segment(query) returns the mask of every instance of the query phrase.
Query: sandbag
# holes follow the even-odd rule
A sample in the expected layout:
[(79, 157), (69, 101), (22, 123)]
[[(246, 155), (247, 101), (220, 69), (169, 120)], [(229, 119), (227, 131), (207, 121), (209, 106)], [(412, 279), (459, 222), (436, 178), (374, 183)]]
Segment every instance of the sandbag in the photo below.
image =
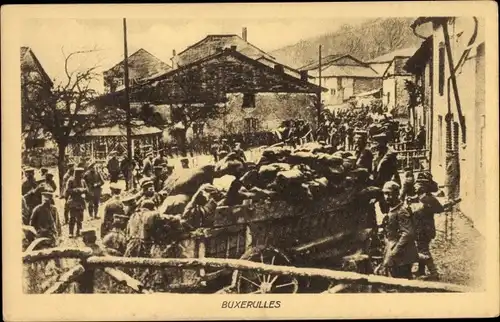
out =
[(186, 195), (182, 194), (178, 194), (180, 195), (171, 195), (167, 197), (166, 198), (163, 202), (159, 208), (160, 215), (161, 214), (170, 215), (174, 215), (181, 214), (183, 213), (186, 206), (190, 199), (190, 197)]
[(287, 159), (289, 164), (306, 164), (310, 165), (316, 161), (316, 155), (310, 152), (293, 152)]
[(247, 171), (240, 179), (240, 180), (245, 187), (249, 189), (252, 187), (258, 186), (259, 184), (259, 172), (255, 169), (254, 169)]
[(259, 176), (260, 187), (268, 184), (273, 181), (276, 177), (278, 170), (277, 168), (271, 165), (264, 165), (259, 168), (258, 176)]
[(235, 176), (229, 175), (225, 175), (219, 178), (215, 178), (213, 181), (213, 186), (219, 190), (226, 191), (226, 193), (229, 189), (232, 183), (236, 178)]
[(200, 167), (187, 169), (176, 169), (167, 179), (165, 183), (165, 191), (170, 195), (184, 194), (190, 196), (194, 195), (200, 186), (203, 184), (212, 182), (214, 177), (215, 171), (214, 165), (205, 165)]
[(216, 177), (217, 176), (232, 175), (238, 177), (242, 175), (245, 169), (244, 162), (238, 159), (233, 159), (229, 158), (230, 156), (229, 154), (228, 157), (224, 158), (218, 162), (215, 168)]

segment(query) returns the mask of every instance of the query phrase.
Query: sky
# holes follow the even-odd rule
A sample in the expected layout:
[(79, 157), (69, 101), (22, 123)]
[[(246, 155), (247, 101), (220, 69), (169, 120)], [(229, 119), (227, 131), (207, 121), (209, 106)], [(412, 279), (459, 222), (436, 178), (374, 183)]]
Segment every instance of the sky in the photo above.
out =
[[(266, 18), (262, 19), (202, 19), (182, 18), (160, 19), (127, 19), (128, 55), (142, 48), (169, 64), (174, 49), (179, 53), (187, 47), (202, 39), (208, 34), (241, 34), (243, 27), (247, 27), (248, 41), (265, 51), (269, 51), (299, 42), (302, 39), (313, 37), (336, 30), (344, 23), (357, 24), (367, 19), (338, 18), (302, 19), (293, 18), (275, 19)], [(123, 19), (99, 19), (35, 18), (25, 20), (22, 25), (21, 36), (21, 46), (30, 46), (50, 77), (56, 80), (56, 84), (65, 80), (64, 65), (64, 55), (80, 50), (95, 50), (90, 53), (74, 56), (69, 63), (69, 70), (85, 69), (94, 66), (98, 66), (97, 71), (102, 73), (123, 59)], [(92, 86), (102, 93), (102, 78)]]

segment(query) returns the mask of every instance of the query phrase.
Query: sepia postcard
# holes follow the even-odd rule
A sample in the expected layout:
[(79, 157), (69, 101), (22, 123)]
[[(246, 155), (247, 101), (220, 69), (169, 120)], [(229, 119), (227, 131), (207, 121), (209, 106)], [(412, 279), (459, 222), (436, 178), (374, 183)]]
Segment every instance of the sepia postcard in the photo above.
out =
[(313, 319), (471, 317), (499, 316), (498, 99), (498, 6), (492, 1), (391, 2), (146, 4), (18, 5), (2, 6), (2, 219), (4, 319), (10, 321)]

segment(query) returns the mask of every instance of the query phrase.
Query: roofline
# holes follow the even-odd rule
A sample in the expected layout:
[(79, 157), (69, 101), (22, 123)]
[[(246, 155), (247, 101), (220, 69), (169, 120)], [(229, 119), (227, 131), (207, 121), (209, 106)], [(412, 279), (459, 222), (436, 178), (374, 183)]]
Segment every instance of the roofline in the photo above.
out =
[[(157, 59), (161, 62), (165, 64), (170, 68), (173, 68), (169, 64), (165, 62), (142, 47), (127, 57), (129, 58), (129, 59), (135, 55), (140, 51), (143, 50), (150, 55)], [(123, 63), (125, 59), (122, 59), (121, 61), (117, 63), (112, 67), (102, 72), (104, 73), (102, 74), (106, 73), (119, 66)]]
[(239, 38), (247, 43), (259, 51), (275, 59), (275, 57), (271, 55), (267, 52), (254, 45), (248, 41), (243, 39), (240, 35), (236, 34), (209, 34), (204, 37), (204, 38), (193, 44), (187, 47), (187, 48), (180, 52), (175, 55), (179, 56), (184, 53), (188, 50), (197, 46), (208, 38), (211, 37), (231, 37), (235, 36)]
[[(375, 70), (373, 70), (369, 64), (362, 61), (356, 58), (350, 54), (341, 54), (341, 55), (335, 58), (322, 66), (322, 68), (326, 68), (325, 69), (331, 65), (335, 62), (342, 58), (349, 57), (355, 61), (363, 65), (368, 68), (372, 69), (374, 72), (378, 74)], [(303, 66), (304, 67), (299, 68), (299, 70), (303, 70), (303, 68), (309, 65), (314, 64), (312, 63), (308, 64)], [(317, 68), (307, 69), (304, 70), (311, 70), (318, 69), (319, 66), (315, 67)], [(331, 56), (336, 55), (334, 54), (330, 55), (325, 56), (325, 58)], [(357, 66), (355, 65), (343, 65), (346, 66)], [(319, 63), (319, 59), (316, 63), (317, 64)]]
[(32, 47), (26, 46), (20, 46), (22, 47), (26, 47), (27, 49), (25, 55), (30, 52), (36, 64), (42, 72), (44, 77), (48, 80), (51, 86), (51, 88), (54, 84), (47, 72), (45, 70), (35, 54), (31, 48)]
[(271, 61), (277, 64), (282, 65), (282, 66), (291, 70), (295, 72), (300, 73), (300, 71), (287, 65), (283, 64), (280, 62), (272, 60), (264, 56), (262, 56), (256, 59), (258, 61), (261, 59), (265, 59), (269, 61)]

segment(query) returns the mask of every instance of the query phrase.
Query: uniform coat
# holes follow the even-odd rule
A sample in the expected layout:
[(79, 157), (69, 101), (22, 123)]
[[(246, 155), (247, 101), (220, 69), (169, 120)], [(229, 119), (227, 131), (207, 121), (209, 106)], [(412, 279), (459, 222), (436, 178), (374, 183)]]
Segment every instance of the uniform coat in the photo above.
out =
[(125, 207), (121, 200), (120, 200), (118, 196), (114, 196), (105, 203), (104, 208), (102, 219), (101, 228), (101, 238), (105, 236), (111, 229), (113, 221), (113, 216), (116, 214), (121, 215), (125, 215)]
[(364, 168), (368, 170), (371, 174), (372, 168), (373, 158), (373, 154), (369, 149), (363, 148), (364, 149), (356, 150), (355, 153), (356, 158), (356, 163), (357, 167)]
[(153, 170), (153, 164), (150, 157), (148, 157), (144, 159), (142, 163), (142, 172), (143, 176), (149, 177), (152, 176)]
[(401, 185), (401, 182), (398, 171), (398, 164), (396, 154), (392, 151), (386, 147), (380, 150), (376, 150), (372, 151), (373, 155), (373, 166), (372, 171), (374, 184), (377, 186), (382, 187), (386, 181), (393, 181)]
[(30, 191), (36, 188), (38, 185), (37, 181), (33, 178), (34, 179), (26, 179), (22, 184), (22, 195), (25, 195)]
[(120, 171), (121, 171), (120, 164), (119, 160), (115, 157), (113, 157), (109, 159), (107, 163), (107, 169), (110, 176), (110, 182), (117, 182), (119, 177)]
[(417, 243), (422, 242), (427, 243), (436, 237), (436, 232), (434, 215), (437, 213), (440, 213), (444, 211), (444, 209), (440, 202), (431, 194), (426, 194), (420, 197), (420, 202), (413, 207), (412, 208), (416, 231), (416, 237)]
[(102, 243), (106, 248), (111, 255), (118, 256), (123, 256), (126, 250), (127, 244), (127, 240), (125, 232), (121, 229), (115, 227), (110, 230), (103, 238)]
[(45, 237), (51, 239), (54, 243), (61, 234), (61, 224), (60, 224), (58, 212), (56, 207), (48, 203), (44, 203), (39, 205), (34, 209), (30, 219), (30, 226), (34, 227), (37, 232), (37, 237)]
[(402, 202), (396, 206), (389, 209), (387, 216), (385, 230), (385, 239), (386, 245), (385, 249), (384, 262), (391, 264), (388, 266), (403, 266), (417, 262), (418, 258), (417, 249), (415, 243), (415, 227), (411, 215), (406, 208), (404, 208)]

